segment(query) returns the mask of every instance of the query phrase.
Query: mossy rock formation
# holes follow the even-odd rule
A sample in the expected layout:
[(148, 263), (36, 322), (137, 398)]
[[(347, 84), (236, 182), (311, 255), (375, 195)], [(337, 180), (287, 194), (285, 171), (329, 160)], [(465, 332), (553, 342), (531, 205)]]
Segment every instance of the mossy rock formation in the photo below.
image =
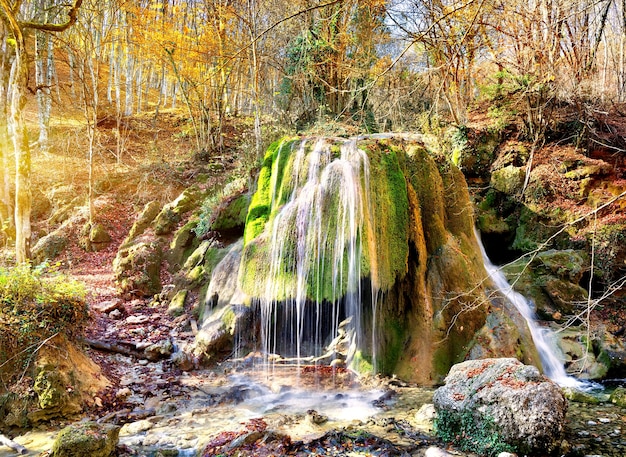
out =
[[(246, 221), (240, 276), (240, 286), (251, 304), (269, 300), (278, 307), (306, 296), (304, 307), (349, 301), (350, 294), (357, 293), (360, 305), (357, 328), (362, 334), (357, 351), (361, 365), (373, 365), (375, 370), (424, 384), (439, 383), (453, 364), (463, 360), (470, 350), (475, 335), (485, 324), (490, 302), (486, 295), (486, 274), (473, 230), (473, 212), (463, 174), (441, 154), (428, 150), (419, 135), (408, 136), (371, 136), (348, 140), (327, 140), (321, 151), (318, 140), (287, 139), (272, 145), (265, 156), (256, 192), (252, 198)], [(320, 173), (321, 196), (311, 206), (318, 208), (320, 216), (316, 223), (324, 227), (316, 234), (322, 242), (313, 246), (316, 253), (301, 256), (299, 263), (289, 264), (285, 260), (301, 255), (302, 243), (298, 233), (306, 223), (301, 210), (283, 213), (293, 203), (293, 196), (316, 169), (318, 159), (322, 167), (335, 159), (353, 161), (357, 176), (354, 183), (367, 193), (356, 207), (363, 215), (353, 236), (361, 259), (355, 270), (359, 276), (360, 294), (344, 282), (350, 275), (347, 268), (334, 269), (333, 261), (341, 265), (348, 265), (349, 248), (330, 259), (325, 255), (331, 242), (348, 245), (352, 240), (336, 227), (350, 223), (349, 216), (343, 216), (345, 195), (334, 194), (323, 186), (334, 179), (335, 167)], [(282, 257), (276, 260), (277, 232)], [(301, 270), (307, 273), (303, 284)], [(356, 146), (346, 150), (350, 141)], [(306, 188), (311, 196), (316, 191)], [(309, 207), (298, 203), (300, 209)]]
[(115, 455), (116, 447), (119, 440), (119, 426), (110, 424), (100, 424), (93, 422), (84, 422), (71, 425), (61, 430), (53, 445), (51, 455), (54, 457), (82, 457), (86, 456), (97, 457), (109, 457)]

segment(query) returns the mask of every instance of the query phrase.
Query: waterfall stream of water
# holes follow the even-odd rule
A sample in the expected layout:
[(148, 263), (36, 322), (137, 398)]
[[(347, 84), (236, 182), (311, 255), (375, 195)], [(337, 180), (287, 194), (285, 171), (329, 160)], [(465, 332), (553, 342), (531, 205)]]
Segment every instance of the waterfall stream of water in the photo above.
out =
[[(340, 145), (339, 153), (323, 140), (318, 140), (312, 147), (305, 141), (295, 144), (292, 150), (279, 150), (272, 174), (272, 211), (277, 210), (271, 224), (269, 272), (265, 286), (265, 295), (260, 302), (262, 348), (265, 354), (279, 353), (300, 359), (307, 356), (319, 356), (324, 345), (338, 336), (344, 319), (349, 322), (343, 324), (345, 335), (352, 339), (350, 344), (353, 352), (361, 333), (361, 270), (364, 222), (369, 202), (369, 164), (367, 154), (356, 146), (356, 140), (349, 140)], [(294, 154), (294, 159), (287, 176), (279, 180), (279, 166), (283, 161), (279, 154)]]
[(493, 264), (488, 257), (481, 241), (480, 235), (476, 233), (477, 238), (486, 271), (498, 289), (516, 308), (526, 321), (542, 363), (544, 374), (558, 384), (564, 387), (569, 387), (581, 390), (587, 390), (596, 386), (591, 383), (579, 380), (567, 374), (563, 361), (559, 355), (560, 351), (557, 346), (555, 333), (549, 328), (540, 326), (537, 321), (533, 308), (532, 303), (510, 285), (502, 270)]

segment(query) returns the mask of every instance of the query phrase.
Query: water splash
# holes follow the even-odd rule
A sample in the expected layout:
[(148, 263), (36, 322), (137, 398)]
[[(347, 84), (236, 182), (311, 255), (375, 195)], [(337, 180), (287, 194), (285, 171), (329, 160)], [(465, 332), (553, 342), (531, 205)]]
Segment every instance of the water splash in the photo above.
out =
[[(338, 150), (320, 138), (311, 146), (307, 140), (295, 143), (292, 149), (280, 148), (272, 170), (271, 187), (271, 214), (276, 214), (270, 221), (270, 237), (269, 272), (260, 304), (262, 350), (266, 354), (278, 353), (295, 357), (298, 361), (305, 357), (319, 357), (324, 345), (339, 336), (342, 320), (349, 318), (349, 328), (343, 333), (353, 339), (349, 344), (353, 353), (362, 338), (361, 319), (362, 302), (361, 275), (365, 213), (369, 214), (369, 162), (366, 153), (357, 147), (355, 139), (345, 141)], [(287, 176), (280, 177), (279, 165), (287, 162), (281, 154), (293, 154), (290, 165), (284, 172)]]
[(490, 262), (481, 240), (480, 234), (476, 232), (476, 238), (478, 242), (486, 271), (498, 289), (517, 309), (526, 321), (535, 345), (540, 357), (544, 373), (547, 377), (563, 387), (568, 387), (580, 390), (588, 390), (596, 387), (595, 383), (585, 382), (568, 375), (564, 367), (564, 363), (557, 345), (554, 332), (550, 328), (539, 326), (532, 305), (523, 295), (513, 289), (501, 269)]

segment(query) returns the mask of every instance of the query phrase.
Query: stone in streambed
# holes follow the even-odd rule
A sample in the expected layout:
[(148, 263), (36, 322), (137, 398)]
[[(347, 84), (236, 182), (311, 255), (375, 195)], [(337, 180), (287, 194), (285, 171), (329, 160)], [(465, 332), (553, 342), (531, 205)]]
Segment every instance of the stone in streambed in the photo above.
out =
[(108, 424), (98, 424), (94, 422), (85, 422), (71, 425), (61, 430), (52, 447), (51, 457), (82, 457), (86, 456), (95, 457), (108, 457), (114, 455), (119, 438), (120, 427)]
[(451, 442), (463, 449), (489, 456), (496, 456), (502, 452), (515, 452), (528, 455), (542, 455), (553, 452), (559, 448), (564, 433), (565, 417), (568, 404), (559, 386), (541, 375), (536, 367), (524, 365), (515, 358), (467, 361), (453, 366), (446, 378), (446, 384), (435, 392), (433, 400), (438, 415), (435, 423), (436, 433), (445, 441)]

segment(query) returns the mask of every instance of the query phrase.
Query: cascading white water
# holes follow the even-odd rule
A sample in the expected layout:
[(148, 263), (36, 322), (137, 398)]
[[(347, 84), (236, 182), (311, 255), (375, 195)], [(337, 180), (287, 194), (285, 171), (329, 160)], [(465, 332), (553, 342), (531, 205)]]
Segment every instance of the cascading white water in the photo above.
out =
[(516, 308), (526, 321), (542, 363), (542, 367), (545, 375), (558, 384), (564, 387), (570, 387), (585, 391), (594, 385), (577, 379), (568, 375), (564, 367), (563, 360), (558, 356), (559, 352), (556, 342), (554, 333), (549, 328), (541, 327), (538, 323), (531, 304), (523, 295), (515, 291), (509, 283), (501, 269), (491, 263), (482, 244), (480, 235), (476, 232), (476, 238), (478, 242), (486, 271), (498, 289)]
[[(369, 162), (366, 154), (356, 146), (356, 139), (341, 144), (339, 153), (333, 152), (330, 144), (319, 139), (311, 148), (306, 141), (296, 143), (295, 150), (279, 150), (272, 172), (271, 191), (271, 213), (276, 214), (271, 221), (270, 262), (264, 296), (260, 303), (262, 348), (266, 355), (295, 348), (295, 357), (299, 360), (304, 356), (318, 356), (325, 343), (337, 336), (342, 318), (351, 318), (352, 346), (360, 336), (361, 308), (361, 272), (362, 238), (365, 210), (369, 204)], [(279, 180), (279, 164), (284, 163), (280, 154), (295, 154), (288, 175)], [(323, 288), (328, 287), (330, 277), (331, 292)]]

